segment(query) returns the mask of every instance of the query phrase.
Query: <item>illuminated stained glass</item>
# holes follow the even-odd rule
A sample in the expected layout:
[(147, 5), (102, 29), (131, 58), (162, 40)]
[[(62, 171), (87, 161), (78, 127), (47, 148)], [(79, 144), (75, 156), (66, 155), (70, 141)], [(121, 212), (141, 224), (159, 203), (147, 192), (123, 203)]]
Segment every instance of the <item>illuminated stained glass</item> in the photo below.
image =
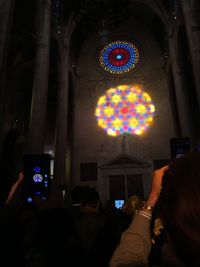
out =
[(124, 85), (120, 85), (115, 88), (111, 88), (107, 90), (105, 95), (101, 96), (98, 101), (95, 113), (98, 123), (98, 125), (106, 131), (108, 135), (113, 136), (117, 136), (126, 133), (137, 135), (143, 134), (149, 127), (152, 124), (155, 111), (155, 107), (153, 103), (149, 94), (144, 91), (137, 85), (132, 86)]
[(138, 50), (135, 45), (129, 42), (123, 41), (117, 41), (111, 43), (103, 48), (100, 54), (100, 63), (103, 68), (107, 71), (113, 74), (120, 74), (128, 72), (135, 67), (139, 60), (139, 54)]

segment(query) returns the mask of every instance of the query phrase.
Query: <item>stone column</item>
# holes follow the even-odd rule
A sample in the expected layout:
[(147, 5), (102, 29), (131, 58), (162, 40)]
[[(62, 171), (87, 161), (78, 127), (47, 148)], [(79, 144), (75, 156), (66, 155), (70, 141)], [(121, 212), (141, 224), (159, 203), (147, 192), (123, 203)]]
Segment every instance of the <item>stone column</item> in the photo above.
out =
[(15, 1), (13, 0), (0, 0), (0, 120), (1, 124), (0, 131), (0, 150), (1, 152), (2, 144), (2, 139), (5, 133), (6, 129), (4, 129), (4, 124), (3, 124), (5, 112), (5, 102), (6, 82), (6, 76), (7, 62), (7, 58), (9, 46), (9, 39), (12, 25), (12, 21), (14, 6)]
[(173, 36), (169, 38), (169, 49), (171, 62), (174, 79), (176, 94), (177, 101), (178, 113), (180, 121), (181, 131), (183, 136), (185, 136), (192, 137), (191, 120), (189, 116), (187, 99), (186, 90), (184, 82), (183, 75), (181, 72), (180, 64), (178, 61)]
[(68, 119), (68, 91), (69, 79), (68, 75), (69, 69), (69, 46), (63, 46), (61, 43), (59, 46), (59, 57), (60, 57), (58, 73), (59, 73), (59, 78), (57, 98), (56, 121), (56, 129), (55, 152), (55, 159), (54, 172), (54, 176), (58, 182), (59, 181), (62, 184), (64, 184), (65, 175), (66, 171), (65, 169), (66, 163), (67, 139)]
[(68, 21), (67, 25), (65, 27), (65, 33), (59, 33), (60, 35), (58, 42), (59, 44), (59, 81), (57, 99), (56, 127), (55, 153), (54, 176), (59, 183), (63, 185), (69, 184), (69, 177), (67, 177), (67, 168), (68, 164), (67, 159), (67, 154), (68, 146), (67, 148), (68, 138), (68, 105), (69, 75), (69, 62), (70, 44), (71, 36), (76, 24), (73, 20), (73, 16), (71, 16)]
[(35, 65), (33, 86), (31, 107), (30, 122), (28, 141), (28, 147), (27, 149), (29, 153), (42, 153), (44, 148), (45, 137), (46, 123), (47, 103), (48, 89), (49, 71), (49, 67), (50, 37), (51, 15), (51, 1), (47, 0), (41, 1), (42, 0), (37, 0), (38, 12), (38, 18), (39, 26), (38, 24), (36, 59)]
[(185, 23), (188, 39), (190, 49), (192, 66), (193, 66), (193, 71), (195, 82), (197, 98), (198, 98), (198, 105), (200, 109), (200, 76), (199, 74), (200, 66), (200, 18), (199, 13), (200, 15), (200, 7), (199, 0), (195, 0), (187, 1), (189, 0), (184, 0), (179, 2), (183, 3), (182, 4), (183, 15)]

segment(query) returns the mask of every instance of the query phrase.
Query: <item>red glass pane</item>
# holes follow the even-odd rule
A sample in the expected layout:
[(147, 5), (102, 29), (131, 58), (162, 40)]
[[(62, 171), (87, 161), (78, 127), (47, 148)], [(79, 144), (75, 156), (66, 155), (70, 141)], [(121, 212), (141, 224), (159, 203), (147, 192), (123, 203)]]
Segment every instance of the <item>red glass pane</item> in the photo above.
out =
[(122, 66), (126, 64), (129, 60), (130, 59), (130, 55), (128, 51), (126, 49), (120, 48), (115, 48), (117, 49), (113, 49), (109, 54), (108, 57), (111, 64), (115, 66)]

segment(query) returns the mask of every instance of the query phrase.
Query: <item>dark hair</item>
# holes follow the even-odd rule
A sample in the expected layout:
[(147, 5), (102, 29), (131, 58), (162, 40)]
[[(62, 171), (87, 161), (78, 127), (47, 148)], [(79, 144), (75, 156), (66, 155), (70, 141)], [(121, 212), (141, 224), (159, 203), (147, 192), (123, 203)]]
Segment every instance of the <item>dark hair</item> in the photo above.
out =
[(184, 156), (175, 160), (169, 165), (169, 169), (167, 173), (166, 180), (160, 196), (160, 206), (162, 221), (169, 238), (171, 244), (176, 254), (182, 261), (192, 267), (196, 261), (197, 262), (200, 257), (200, 153), (196, 152), (191, 152)]
[(89, 186), (84, 186), (83, 189), (82, 193), (82, 197), (81, 202), (82, 206), (88, 206), (96, 208), (99, 201), (100, 200), (98, 191), (94, 188)]
[(78, 185), (74, 187), (71, 192), (71, 197), (73, 205), (75, 202), (76, 204), (79, 203), (80, 205), (82, 198), (83, 190), (83, 186), (80, 186)]

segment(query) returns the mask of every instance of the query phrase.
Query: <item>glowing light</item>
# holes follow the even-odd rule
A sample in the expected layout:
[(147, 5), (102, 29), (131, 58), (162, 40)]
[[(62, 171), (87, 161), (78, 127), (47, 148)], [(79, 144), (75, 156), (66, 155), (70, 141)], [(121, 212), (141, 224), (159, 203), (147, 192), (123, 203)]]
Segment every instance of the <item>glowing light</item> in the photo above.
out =
[(114, 111), (113, 108), (112, 108), (108, 106), (108, 108), (107, 106), (104, 110), (105, 115), (109, 117), (113, 115)]
[(124, 91), (128, 89), (129, 88), (128, 85), (119, 85), (117, 88), (122, 91)]
[(152, 119), (154, 118), (150, 117), (145, 120), (148, 122), (152, 122), (154, 120)]
[(111, 136), (116, 136), (117, 134), (113, 129), (109, 128), (108, 130), (107, 128), (107, 134)]
[(116, 118), (117, 119), (113, 120), (112, 124), (114, 128), (118, 129), (119, 130), (120, 129), (122, 125), (122, 121), (120, 119)]
[(108, 45), (103, 48), (100, 54), (100, 63), (101, 65), (104, 69), (112, 74), (120, 74), (128, 72), (135, 67), (139, 60), (139, 54), (138, 50), (135, 45), (129, 42), (123, 41), (115, 41), (117, 42), (112, 42)]
[(117, 136), (121, 134), (127, 133), (131, 134), (140, 135), (144, 133), (150, 126), (152, 124), (155, 111), (155, 107), (153, 103), (149, 94), (145, 92), (138, 86), (119, 85), (115, 88), (112, 88), (106, 91), (106, 94), (100, 97), (97, 103), (97, 106), (95, 111), (95, 115), (98, 121), (98, 125), (106, 131), (109, 136)]
[(130, 92), (131, 93), (127, 94), (127, 100), (130, 102), (135, 102), (137, 98), (137, 94)]
[(124, 113), (128, 113), (128, 108), (126, 106), (121, 109), (121, 113), (126, 114)]
[(104, 120), (100, 119), (98, 121), (98, 125), (104, 129), (106, 128), (106, 122)]
[(102, 104), (106, 103), (106, 98), (107, 97), (103, 96), (99, 98), (98, 104)]
[(33, 177), (34, 182), (37, 183), (41, 183), (43, 179), (43, 176), (40, 174), (35, 174)]
[(137, 113), (144, 114), (146, 113), (146, 109), (145, 105), (141, 104), (139, 104), (136, 108)]
[(129, 124), (131, 128), (133, 128), (137, 127), (139, 123), (137, 119), (135, 118), (133, 118), (129, 120)]
[(146, 93), (143, 93), (143, 97), (145, 100), (150, 102), (151, 100), (150, 96)]
[(150, 110), (152, 113), (155, 112), (155, 108), (154, 105), (151, 104), (150, 106)]
[(41, 169), (39, 168), (41, 167), (35, 167), (34, 170), (36, 173), (39, 173)]
[(100, 110), (99, 108), (96, 108), (95, 115), (98, 116), (99, 116), (101, 111)]
[(113, 95), (111, 99), (112, 102), (116, 104), (120, 102), (121, 100), (121, 96), (116, 94), (117, 95)]
[(135, 131), (136, 136), (137, 135), (141, 135), (142, 134), (142, 130), (140, 129), (139, 129)]

